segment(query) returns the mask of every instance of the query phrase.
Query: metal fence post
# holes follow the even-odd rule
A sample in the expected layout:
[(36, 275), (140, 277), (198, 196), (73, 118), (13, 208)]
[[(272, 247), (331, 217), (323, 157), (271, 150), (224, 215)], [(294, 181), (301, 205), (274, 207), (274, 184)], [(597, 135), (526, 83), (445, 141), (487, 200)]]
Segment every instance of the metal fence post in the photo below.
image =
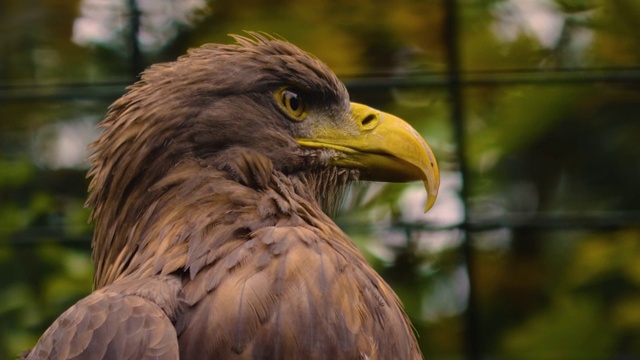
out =
[(464, 338), (466, 355), (468, 359), (476, 359), (480, 358), (479, 340), (477, 330), (477, 313), (475, 289), (474, 264), (474, 257), (468, 225), (469, 217), (468, 205), (469, 191), (469, 182), (466, 153), (466, 137), (464, 123), (464, 104), (461, 86), (462, 86), (460, 70), (459, 39), (459, 17), (457, 0), (443, 0), (445, 17), (443, 36), (446, 49), (447, 71), (448, 78), (447, 87), (450, 99), (451, 113), (451, 119), (454, 130), (455, 142), (457, 146), (456, 151), (461, 181), (461, 197), (464, 209), (462, 227), (463, 240), (462, 247), (462, 254), (467, 272), (469, 284), (469, 292), (465, 317), (465, 329)]

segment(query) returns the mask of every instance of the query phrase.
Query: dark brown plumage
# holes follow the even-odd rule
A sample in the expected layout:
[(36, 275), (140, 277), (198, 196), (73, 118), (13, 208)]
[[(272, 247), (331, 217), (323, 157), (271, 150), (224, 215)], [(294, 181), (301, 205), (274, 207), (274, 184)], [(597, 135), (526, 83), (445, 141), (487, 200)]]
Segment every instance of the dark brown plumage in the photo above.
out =
[[(243, 359), (415, 359), (422, 358), (412, 330), (399, 301), (387, 284), (375, 273), (349, 239), (323, 211), (335, 207), (349, 181), (360, 179), (383, 180), (424, 180), (432, 203), (437, 191), (437, 167), (428, 146), (413, 130), (390, 115), (350, 102), (344, 86), (325, 65), (287, 42), (252, 33), (251, 38), (235, 37), (238, 45), (206, 45), (171, 63), (152, 66), (109, 111), (101, 126), (104, 132), (93, 145), (89, 206), (96, 226), (93, 247), (96, 291), (65, 312), (45, 333), (27, 359), (97, 359)], [(383, 138), (387, 133), (411, 140), (389, 145)]]

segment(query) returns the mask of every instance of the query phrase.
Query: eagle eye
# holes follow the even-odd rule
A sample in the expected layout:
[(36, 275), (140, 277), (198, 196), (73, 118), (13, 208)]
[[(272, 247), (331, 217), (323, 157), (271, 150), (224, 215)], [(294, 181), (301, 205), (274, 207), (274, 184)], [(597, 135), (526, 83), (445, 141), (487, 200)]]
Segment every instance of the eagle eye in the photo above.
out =
[(274, 94), (276, 101), (281, 109), (284, 111), (287, 116), (294, 120), (300, 121), (304, 119), (307, 114), (307, 110), (306, 105), (304, 99), (300, 94), (300, 93), (287, 87), (285, 87), (280, 89)]

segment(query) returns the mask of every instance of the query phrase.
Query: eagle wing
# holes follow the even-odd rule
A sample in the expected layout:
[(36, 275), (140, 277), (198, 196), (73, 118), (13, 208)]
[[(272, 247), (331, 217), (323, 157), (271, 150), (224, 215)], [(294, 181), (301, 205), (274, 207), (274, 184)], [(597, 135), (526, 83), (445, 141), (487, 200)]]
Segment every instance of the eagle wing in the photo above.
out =
[[(145, 279), (146, 285), (142, 287), (139, 280), (124, 280), (97, 291), (82, 299), (60, 316), (41, 337), (36, 347), (27, 354), (26, 359), (89, 359), (174, 360), (179, 358), (177, 338), (175, 329), (170, 318), (166, 313), (167, 305), (177, 303), (175, 288), (178, 284), (155, 279)], [(152, 298), (148, 298), (150, 288), (156, 288)]]

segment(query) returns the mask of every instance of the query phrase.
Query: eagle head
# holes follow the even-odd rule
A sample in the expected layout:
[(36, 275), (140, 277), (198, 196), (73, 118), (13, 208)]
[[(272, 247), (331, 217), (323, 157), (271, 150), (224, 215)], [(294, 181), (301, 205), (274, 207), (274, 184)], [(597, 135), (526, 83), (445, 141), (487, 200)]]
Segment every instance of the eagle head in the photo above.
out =
[(119, 234), (134, 231), (136, 219), (154, 203), (152, 192), (183, 163), (194, 163), (201, 168), (225, 171), (230, 179), (257, 189), (265, 186), (274, 172), (304, 181), (321, 207), (330, 208), (338, 202), (333, 200), (347, 182), (354, 180), (399, 181), (422, 180), (428, 193), (427, 210), (433, 205), (438, 192), (439, 172), (433, 153), (423, 138), (407, 123), (395, 116), (351, 101), (344, 85), (326, 65), (288, 42), (261, 34), (250, 33), (248, 37), (234, 36), (237, 43), (230, 45), (209, 44), (192, 50), (174, 62), (154, 65), (142, 73), (140, 80), (128, 88), (128, 92), (111, 106), (100, 126), (104, 132), (93, 144), (90, 192), (87, 205), (93, 209), (92, 217), (97, 223), (93, 257), (118, 255), (127, 240), (118, 239)]

